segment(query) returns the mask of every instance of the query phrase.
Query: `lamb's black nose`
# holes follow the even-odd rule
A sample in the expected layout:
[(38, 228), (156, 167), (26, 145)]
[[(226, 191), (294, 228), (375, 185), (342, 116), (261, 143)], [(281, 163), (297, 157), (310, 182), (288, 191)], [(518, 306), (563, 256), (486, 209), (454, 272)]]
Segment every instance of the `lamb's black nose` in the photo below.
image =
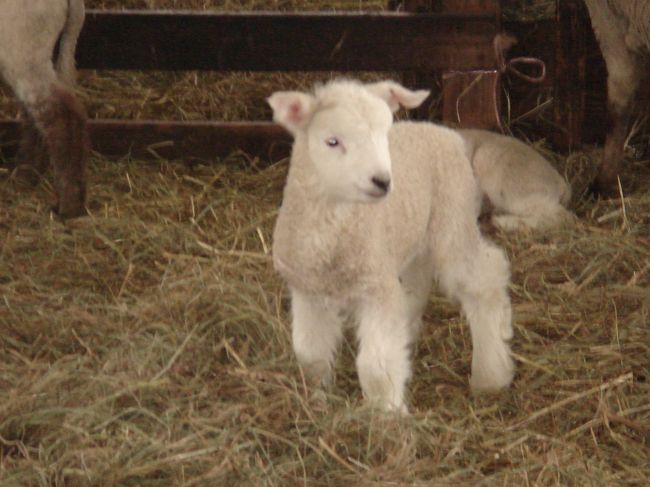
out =
[(387, 193), (388, 192), (390, 188), (391, 180), (389, 176), (374, 176), (371, 180), (374, 185), (385, 193)]

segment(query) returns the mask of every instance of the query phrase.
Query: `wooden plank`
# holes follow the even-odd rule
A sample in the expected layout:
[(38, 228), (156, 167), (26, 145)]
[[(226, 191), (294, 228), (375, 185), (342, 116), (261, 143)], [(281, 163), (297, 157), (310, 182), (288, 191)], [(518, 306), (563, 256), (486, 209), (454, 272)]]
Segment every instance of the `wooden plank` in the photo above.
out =
[(439, 6), (435, 11), (446, 13), (479, 14), (492, 14), (495, 21), (500, 21), (501, 17), (501, 2), (498, 0), (437, 0)]
[[(403, 74), (410, 86), (432, 89), (439, 86), (442, 91), (442, 122), (450, 126), (495, 129), (500, 128), (500, 110), (499, 75), (495, 70), (496, 62), (479, 69), (455, 69), (449, 66), (443, 66), (438, 70), (410, 70)], [(428, 12), (435, 12), (439, 14), (469, 16), (475, 15), (489, 18), (496, 33), (500, 24), (500, 0), (404, 0), (399, 4), (392, 7), (420, 14)], [(432, 107), (424, 106), (413, 113), (417, 119), (428, 119)], [(483, 49), (491, 51), (494, 58), (493, 38), (484, 39)]]
[[(223, 157), (240, 150), (266, 161), (276, 161), (288, 156), (290, 152), (291, 136), (279, 125), (269, 122), (172, 122), (150, 121), (89, 120), (88, 128), (94, 150), (108, 157), (121, 157), (129, 154), (137, 158), (146, 158), (159, 157), (167, 159), (182, 159), (188, 161), (193, 159), (212, 160), (217, 157)], [(3, 142), (3, 153), (10, 154), (15, 147), (20, 135), (20, 123), (15, 120), (0, 120), (0, 138)]]
[(588, 17), (581, 1), (573, 0), (557, 0), (556, 56), (554, 86), (554, 117), (555, 123), (559, 130), (555, 133), (554, 142), (555, 147), (564, 151), (571, 151), (580, 147), (583, 139), (583, 128), (585, 124), (585, 97), (587, 81), (586, 76), (586, 71), (588, 51), (587, 44), (588, 32), (590, 28)]
[(461, 70), (490, 68), (494, 66), (494, 55), (491, 44), (496, 31), (493, 15), (468, 15), (416, 14), (401, 12), (361, 13), (281, 13), (274, 12), (230, 13), (151, 11), (102, 11), (90, 10), (80, 37), (77, 53), (78, 67), (94, 69), (162, 70), (229, 70), (270, 71), (365, 70), (374, 71), (415, 69), (422, 70), (452, 69)]
[(500, 18), (501, 6), (500, 0), (389, 0), (388, 5), (390, 10), (403, 10), (403, 11), (424, 13), (426, 12), (447, 13), (482, 14), (491, 13), (495, 19)]
[(445, 72), (442, 77), (443, 89), (443, 120), (445, 124), (454, 127), (487, 129), (496, 130), (501, 129), (500, 114), (501, 102), (500, 98), (499, 81), (500, 74), (495, 70), (487, 71), (457, 72)]

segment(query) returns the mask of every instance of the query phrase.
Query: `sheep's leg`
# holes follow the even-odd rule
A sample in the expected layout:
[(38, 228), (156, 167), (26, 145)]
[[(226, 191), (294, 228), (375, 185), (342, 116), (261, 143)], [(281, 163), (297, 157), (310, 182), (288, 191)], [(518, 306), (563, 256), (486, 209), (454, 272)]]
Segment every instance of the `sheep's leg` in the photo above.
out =
[(642, 74), (642, 64), (635, 54), (629, 49), (626, 43), (626, 34), (627, 28), (624, 23), (617, 19), (607, 7), (596, 1), (586, 1), (593, 27), (606, 63), (608, 76), (607, 80), (609, 129), (607, 134), (601, 166), (597, 177), (592, 187), (594, 191), (602, 193), (611, 193), (616, 192), (615, 186), (617, 177), (621, 171), (624, 154), (624, 144), (628, 134), (629, 124), (633, 108), (633, 102)]
[(15, 159), (15, 167), (14, 174), (20, 179), (32, 184), (36, 184), (47, 167), (48, 159), (48, 155), (40, 132), (35, 125), (33, 120), (27, 115), (25, 124), (22, 136)]
[(630, 121), (633, 109), (633, 100), (637, 90), (641, 74), (638, 67), (639, 62), (631, 51), (626, 50), (621, 54), (603, 50), (608, 72), (608, 108), (609, 128), (605, 143), (603, 157), (600, 170), (594, 184), (593, 189), (602, 193), (611, 193), (616, 192), (616, 180), (622, 168), (625, 141), (628, 135)]
[(86, 195), (85, 176), (85, 162), (88, 145), (86, 130), (86, 120), (83, 108), (76, 98), (72, 90), (59, 83), (53, 83), (48, 97), (37, 104), (29, 105), (27, 107), (34, 119), (36, 125), (41, 132), (49, 154), (54, 177), (54, 186), (58, 197), (57, 212), (63, 218), (80, 216), (86, 213), (84, 208)]
[(365, 397), (369, 402), (389, 411), (407, 412), (404, 401), (405, 387), (411, 373), (410, 354), (411, 333), (406, 298), (399, 284), (395, 283), (389, 290), (362, 305), (358, 318), (358, 329), (359, 349), (356, 362), (359, 379)]
[(85, 111), (70, 88), (60, 81), (51, 62), (39, 62), (34, 58), (31, 63), (20, 65), (20, 70), (11, 71), (11, 76), (6, 76), (6, 81), (21, 102), (42, 137), (45, 146), (49, 154), (51, 166), (54, 174), (54, 185), (58, 199), (56, 210), (63, 218), (79, 216), (85, 214), (85, 160), (88, 146)]
[(452, 241), (449, 248), (441, 249), (437, 256), (436, 268), (441, 286), (449, 295), (460, 302), (470, 326), (473, 348), (470, 385), (475, 390), (497, 390), (510, 384), (514, 374), (514, 366), (507, 341), (512, 337), (511, 306), (507, 288), (509, 280), (508, 262), (501, 250), (483, 240), (476, 229)]
[(574, 216), (558, 202), (549, 197), (543, 196), (532, 196), (510, 205), (506, 208), (499, 208), (506, 213), (500, 214), (493, 214), (492, 221), (494, 225), (504, 230), (516, 230), (524, 228), (539, 229), (544, 229), (556, 226), (568, 225), (574, 222)]
[(299, 363), (302, 367), (306, 378), (310, 385), (319, 386), (327, 386), (331, 383), (333, 376), (333, 364), (338, 347), (342, 338), (342, 321), (339, 309), (328, 302), (317, 296), (308, 295), (292, 289), (291, 293), (292, 323), (292, 338), (294, 351)]

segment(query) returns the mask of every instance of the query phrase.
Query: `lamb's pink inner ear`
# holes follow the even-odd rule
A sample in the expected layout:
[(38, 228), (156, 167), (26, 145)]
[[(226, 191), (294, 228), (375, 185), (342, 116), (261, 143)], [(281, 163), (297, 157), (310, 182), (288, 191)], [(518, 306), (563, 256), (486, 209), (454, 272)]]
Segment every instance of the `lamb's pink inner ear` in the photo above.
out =
[(274, 120), (290, 131), (294, 132), (308, 123), (313, 113), (315, 102), (312, 96), (299, 92), (275, 92), (267, 101), (273, 110)]
[(390, 89), (385, 99), (386, 102), (393, 113), (397, 111), (400, 107), (399, 99), (398, 98), (395, 93), (393, 89)]
[(290, 103), (287, 110), (287, 119), (292, 123), (297, 125), (301, 123), (304, 118), (303, 107), (298, 101), (293, 101), (295, 102)]

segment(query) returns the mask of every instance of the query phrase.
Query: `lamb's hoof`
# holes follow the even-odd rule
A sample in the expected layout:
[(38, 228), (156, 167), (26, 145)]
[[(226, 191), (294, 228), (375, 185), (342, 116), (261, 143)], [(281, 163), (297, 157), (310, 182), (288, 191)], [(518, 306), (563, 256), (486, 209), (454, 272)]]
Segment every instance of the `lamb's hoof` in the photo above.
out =
[(409, 416), (409, 411), (407, 405), (403, 401), (397, 402), (377, 397), (371, 398), (365, 397), (366, 402), (371, 409), (376, 410), (389, 415), (405, 416)]
[(470, 379), (470, 386), (473, 392), (482, 393), (488, 393), (497, 392), (508, 387), (512, 382), (515, 372), (514, 363), (506, 348), (506, 352), (497, 357), (493, 357), (490, 364), (487, 364), (482, 367), (477, 367), (473, 365), (472, 375)]
[(326, 392), (321, 389), (313, 390), (309, 396), (309, 403), (314, 411), (325, 414), (329, 412), (329, 405)]

